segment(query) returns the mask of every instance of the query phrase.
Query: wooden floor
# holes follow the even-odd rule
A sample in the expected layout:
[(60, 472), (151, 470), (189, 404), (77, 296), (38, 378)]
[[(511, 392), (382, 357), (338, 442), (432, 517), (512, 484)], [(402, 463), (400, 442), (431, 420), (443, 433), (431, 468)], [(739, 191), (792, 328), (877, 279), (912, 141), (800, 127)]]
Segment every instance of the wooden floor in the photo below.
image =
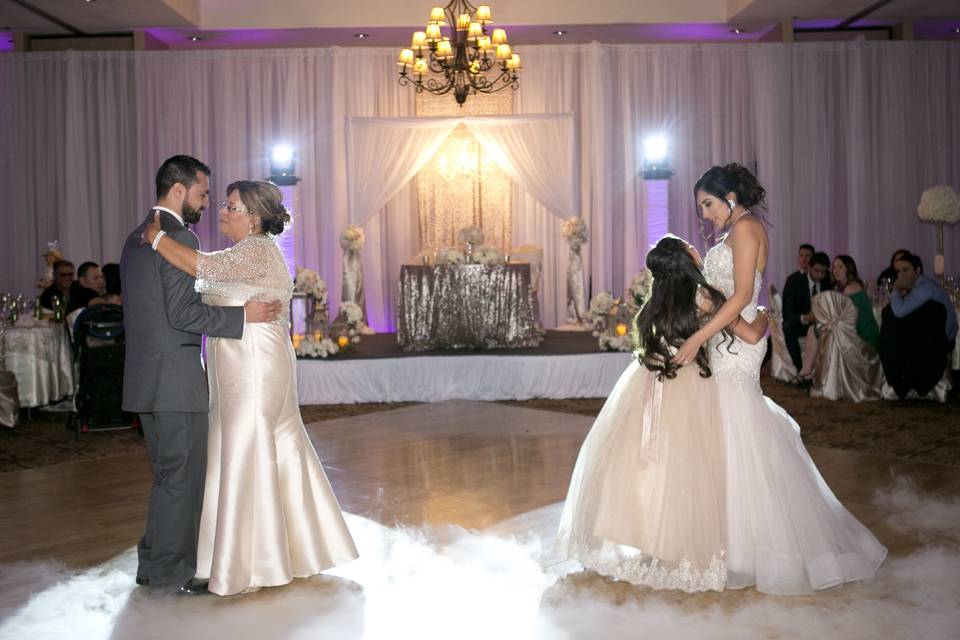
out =
[[(548, 550), (576, 456), (592, 420), (586, 417), (477, 402), (451, 401), (311, 424), (307, 428), (344, 510), (352, 515), (351, 530), (358, 521), (381, 536), (411, 528), (433, 531), (456, 526), (500, 536), (519, 536), (542, 541), (542, 550), (537, 557), (545, 571), (557, 561)], [(67, 573), (97, 567), (123, 556), (132, 592), (131, 551), (142, 531), (152, 473), (145, 455), (135, 454), (0, 474), (0, 569), (53, 561)], [(914, 463), (837, 450), (813, 449), (811, 455), (840, 500), (888, 546), (892, 558), (904, 557), (924, 547), (929, 537), (891, 525), (891, 505), (874, 500), (876, 491), (890, 487), (895, 476), (909, 477), (920, 493), (956, 503), (960, 493), (960, 468)], [(31, 588), (0, 578), (0, 612), (10, 617), (26, 606)], [(287, 588), (298, 594), (304, 587), (269, 589), (274, 600)], [(245, 596), (250, 603), (262, 602), (265, 596)], [(356, 637), (372, 637), (369, 620), (365, 632)]]

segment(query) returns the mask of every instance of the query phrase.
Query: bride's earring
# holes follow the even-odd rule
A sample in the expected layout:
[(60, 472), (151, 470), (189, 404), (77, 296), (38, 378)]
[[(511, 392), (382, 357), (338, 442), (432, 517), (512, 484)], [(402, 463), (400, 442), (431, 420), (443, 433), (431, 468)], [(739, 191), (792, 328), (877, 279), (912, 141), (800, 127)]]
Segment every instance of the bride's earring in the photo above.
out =
[(736, 205), (736, 204), (732, 199), (728, 199), (727, 202), (730, 210), (733, 211)]

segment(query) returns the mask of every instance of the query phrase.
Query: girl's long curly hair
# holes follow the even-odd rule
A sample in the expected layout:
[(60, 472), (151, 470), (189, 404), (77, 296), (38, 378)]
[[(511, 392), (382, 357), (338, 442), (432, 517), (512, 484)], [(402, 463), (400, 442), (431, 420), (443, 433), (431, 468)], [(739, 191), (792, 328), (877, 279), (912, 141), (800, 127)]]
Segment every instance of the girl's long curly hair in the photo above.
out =
[[(653, 276), (651, 294), (634, 321), (634, 342), (637, 346), (637, 355), (643, 365), (663, 378), (673, 379), (677, 374), (679, 367), (670, 361), (677, 349), (702, 326), (706, 314), (697, 305), (698, 287), (707, 299), (712, 310), (716, 310), (727, 300), (721, 292), (709, 285), (688, 251), (686, 242), (674, 236), (666, 236), (646, 255), (646, 264)], [(701, 346), (695, 358), (702, 377), (708, 377), (712, 374), (705, 347)], [(729, 330), (723, 332), (729, 337)]]

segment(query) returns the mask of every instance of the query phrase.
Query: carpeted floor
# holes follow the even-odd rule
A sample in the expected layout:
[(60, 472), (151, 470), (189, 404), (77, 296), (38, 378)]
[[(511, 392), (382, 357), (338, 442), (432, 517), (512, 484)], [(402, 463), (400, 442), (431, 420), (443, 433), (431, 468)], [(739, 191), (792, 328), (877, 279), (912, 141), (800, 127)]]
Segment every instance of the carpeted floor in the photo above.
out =
[[(955, 396), (945, 405), (920, 402), (878, 402), (858, 404), (812, 399), (804, 391), (765, 377), (762, 382), (765, 392), (792, 415), (800, 425), (805, 443), (812, 446), (853, 450), (918, 461), (960, 466), (960, 400)], [(0, 429), (0, 472), (51, 465), (75, 460), (99, 458), (145, 451), (142, 437), (134, 430), (88, 433), (75, 443), (72, 434), (64, 429), (64, 414), (35, 412), (33, 417), (14, 429)], [(389, 410), (416, 403), (305, 406), (300, 408), (305, 423)], [(539, 400), (505, 402), (510, 405), (595, 416), (603, 405), (603, 399)]]

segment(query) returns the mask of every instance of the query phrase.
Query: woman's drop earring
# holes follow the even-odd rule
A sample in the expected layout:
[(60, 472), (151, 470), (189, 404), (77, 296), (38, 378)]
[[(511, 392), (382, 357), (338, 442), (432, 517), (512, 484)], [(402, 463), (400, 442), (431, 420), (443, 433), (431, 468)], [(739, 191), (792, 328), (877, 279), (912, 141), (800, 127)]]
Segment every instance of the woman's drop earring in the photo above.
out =
[(727, 202), (730, 210), (733, 211), (736, 205), (736, 204), (732, 199), (728, 199)]

